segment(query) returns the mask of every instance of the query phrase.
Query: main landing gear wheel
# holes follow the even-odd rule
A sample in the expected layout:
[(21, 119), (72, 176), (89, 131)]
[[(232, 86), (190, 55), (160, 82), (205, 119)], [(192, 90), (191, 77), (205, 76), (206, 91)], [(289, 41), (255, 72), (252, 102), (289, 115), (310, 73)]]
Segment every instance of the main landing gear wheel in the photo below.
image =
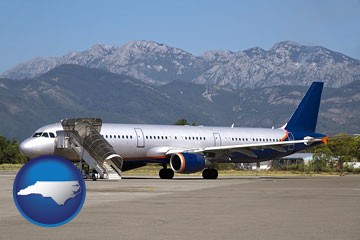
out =
[(204, 179), (217, 179), (218, 177), (218, 173), (217, 169), (207, 169), (209, 168), (205, 169), (202, 171), (202, 175)]
[(159, 173), (159, 177), (162, 179), (172, 179), (174, 177), (174, 173), (172, 169), (164, 168), (160, 170)]
[(91, 177), (93, 181), (96, 181), (97, 179), (95, 173), (93, 173)]

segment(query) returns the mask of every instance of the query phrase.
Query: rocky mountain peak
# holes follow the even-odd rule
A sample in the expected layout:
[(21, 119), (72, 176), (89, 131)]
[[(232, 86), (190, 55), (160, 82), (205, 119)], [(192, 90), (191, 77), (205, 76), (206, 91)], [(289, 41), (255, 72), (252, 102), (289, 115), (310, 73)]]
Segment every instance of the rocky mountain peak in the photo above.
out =
[(299, 49), (304, 46), (296, 42), (292, 41), (284, 41), (276, 43), (275, 43), (271, 49), (270, 50), (270, 51), (279, 49), (283, 49), (288, 51), (295, 50), (299, 50)]
[(359, 61), (349, 57), (337, 52), (332, 51), (324, 47), (320, 46), (306, 46), (290, 41), (280, 42), (275, 44), (269, 51), (281, 57), (289, 57), (293, 62), (308, 63), (322, 64), (331, 63), (353, 63)]
[(231, 61), (229, 60), (233, 59), (236, 54), (236, 53), (233, 52), (228, 50), (223, 51), (221, 50), (212, 50), (205, 52), (201, 57), (205, 60), (211, 62), (225, 63)]
[(97, 44), (93, 45), (90, 49), (90, 52), (96, 53), (100, 55), (108, 55), (113, 53), (113, 52), (118, 48), (113, 46), (102, 44)]
[(120, 47), (98, 44), (85, 51), (79, 52), (74, 51), (57, 58), (38, 58), (18, 65), (2, 74), (0, 77), (14, 78), (18, 79), (35, 77), (63, 64), (74, 64), (108, 71), (133, 77), (154, 85), (159, 85), (178, 80), (232, 89), (279, 85), (285, 84), (290, 85), (307, 85), (313, 81), (325, 81), (328, 87), (339, 87), (360, 79), (360, 61), (320, 46), (306, 46), (290, 41), (279, 42), (268, 50), (257, 47), (238, 52), (224, 51), (207, 51), (201, 56), (197, 57), (183, 50), (152, 41), (140, 40), (130, 42)]
[(122, 45), (121, 49), (126, 50), (136, 51), (147, 52), (151, 52), (158, 51), (163, 52), (168, 51), (169, 47), (163, 44), (158, 43), (153, 41), (141, 40), (137, 40), (139, 41), (133, 41), (129, 42), (123, 46)]

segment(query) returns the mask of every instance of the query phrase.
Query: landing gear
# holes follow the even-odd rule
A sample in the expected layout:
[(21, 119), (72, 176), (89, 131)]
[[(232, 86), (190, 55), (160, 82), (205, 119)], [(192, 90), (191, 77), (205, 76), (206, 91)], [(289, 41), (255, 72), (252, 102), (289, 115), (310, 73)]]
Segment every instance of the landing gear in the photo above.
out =
[(217, 179), (218, 177), (218, 173), (217, 169), (213, 168), (207, 168), (202, 171), (202, 175), (204, 179)]
[(91, 177), (93, 181), (96, 181), (97, 179), (98, 172), (94, 169), (93, 170)]
[(96, 174), (94, 172), (91, 177), (93, 181), (96, 181), (97, 179)]
[(164, 168), (160, 170), (159, 173), (159, 177), (162, 179), (172, 179), (174, 177), (174, 173), (172, 169), (166, 168)]

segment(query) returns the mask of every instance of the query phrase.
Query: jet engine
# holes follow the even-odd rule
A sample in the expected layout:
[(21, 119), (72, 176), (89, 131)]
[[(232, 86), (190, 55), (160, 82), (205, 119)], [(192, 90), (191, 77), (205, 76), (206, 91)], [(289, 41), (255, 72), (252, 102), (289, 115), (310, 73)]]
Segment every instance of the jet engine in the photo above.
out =
[(170, 165), (173, 171), (177, 173), (186, 173), (186, 174), (200, 171), (204, 169), (206, 164), (206, 161), (203, 155), (198, 154), (184, 153), (177, 153), (170, 156)]

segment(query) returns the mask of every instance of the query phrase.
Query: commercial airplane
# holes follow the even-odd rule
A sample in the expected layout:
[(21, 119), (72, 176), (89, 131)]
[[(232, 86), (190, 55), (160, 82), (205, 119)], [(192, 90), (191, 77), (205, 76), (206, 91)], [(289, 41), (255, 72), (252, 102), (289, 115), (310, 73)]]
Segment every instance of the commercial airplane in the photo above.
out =
[[(218, 171), (211, 167), (211, 163), (242, 163), (259, 162), (282, 157), (322, 143), (327, 144), (328, 136), (315, 132), (323, 86), (323, 82), (313, 82), (288, 122), (283, 127), (275, 129), (257, 128), (217, 127), (195, 126), (157, 125), (125, 124), (102, 124), (100, 132), (102, 138), (108, 142), (122, 159), (121, 170), (124, 171), (143, 166), (149, 163), (161, 164), (164, 168), (158, 173), (161, 179), (173, 179), (174, 172), (187, 174), (202, 171), (203, 179), (217, 179)], [(24, 140), (20, 145), (20, 150), (27, 156), (31, 158), (43, 155), (54, 154), (56, 142), (57, 132), (63, 130), (63, 124), (57, 123), (39, 128), (31, 137)]]

